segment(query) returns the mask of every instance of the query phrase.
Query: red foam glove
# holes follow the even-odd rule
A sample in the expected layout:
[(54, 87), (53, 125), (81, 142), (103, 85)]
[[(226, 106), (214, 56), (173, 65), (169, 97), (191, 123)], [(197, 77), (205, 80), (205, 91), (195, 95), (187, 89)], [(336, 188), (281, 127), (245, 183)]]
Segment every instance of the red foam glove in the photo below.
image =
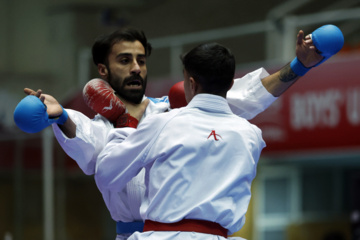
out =
[(83, 97), (86, 104), (95, 112), (100, 114), (106, 118), (115, 125), (115, 127), (136, 127), (138, 122), (135, 118), (126, 113), (126, 107), (124, 103), (115, 95), (114, 91), (107, 81), (97, 78), (91, 80), (84, 86), (83, 91)]
[(116, 128), (127, 127), (137, 128), (137, 126), (139, 122), (136, 118), (132, 117), (130, 114), (126, 113), (124, 114), (122, 114), (117, 120), (115, 126)]
[(184, 107), (185, 106), (187, 105), (187, 102), (185, 98), (184, 85), (184, 80), (173, 85), (170, 90), (168, 95), (171, 109)]

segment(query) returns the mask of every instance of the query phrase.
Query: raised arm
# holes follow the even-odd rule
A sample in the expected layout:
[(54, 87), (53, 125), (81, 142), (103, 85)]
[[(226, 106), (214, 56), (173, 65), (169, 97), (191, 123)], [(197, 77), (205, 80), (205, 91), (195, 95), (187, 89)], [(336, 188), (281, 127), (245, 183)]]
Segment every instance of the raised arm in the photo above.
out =
[(344, 38), (340, 29), (333, 25), (324, 25), (313, 32), (312, 34), (308, 35), (304, 38), (304, 33), (301, 29), (297, 35), (296, 48), (296, 58), (277, 72), (263, 79), (262, 82), (264, 86), (273, 96), (278, 97), (283, 93), (302, 76), (313, 67), (317, 66), (341, 50), (344, 43)]

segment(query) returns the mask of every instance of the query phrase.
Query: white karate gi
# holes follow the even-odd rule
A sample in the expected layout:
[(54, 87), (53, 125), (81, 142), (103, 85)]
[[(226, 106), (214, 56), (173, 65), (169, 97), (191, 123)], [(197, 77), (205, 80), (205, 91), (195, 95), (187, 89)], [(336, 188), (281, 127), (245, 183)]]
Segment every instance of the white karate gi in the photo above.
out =
[[(99, 156), (96, 168), (95, 179), (100, 191), (120, 192), (128, 182), (145, 167), (146, 171), (146, 193), (140, 209), (141, 218), (150, 220), (163, 223), (173, 223), (185, 219), (198, 219), (218, 223), (232, 234), (240, 230), (245, 222), (245, 216), (251, 196), (251, 183), (256, 174), (256, 166), (262, 150), (265, 146), (260, 129), (246, 120), (233, 114), (225, 98), (219, 96), (207, 94), (197, 94), (186, 107), (173, 110), (169, 112), (151, 116), (144, 120), (137, 128), (118, 128), (110, 131), (107, 144)], [(173, 239), (186, 239), (189, 233), (181, 231), (174, 236), (174, 232), (156, 232), (135, 233), (130, 239), (168, 240)], [(224, 239), (223, 237), (203, 234), (193, 233), (196, 239)]]

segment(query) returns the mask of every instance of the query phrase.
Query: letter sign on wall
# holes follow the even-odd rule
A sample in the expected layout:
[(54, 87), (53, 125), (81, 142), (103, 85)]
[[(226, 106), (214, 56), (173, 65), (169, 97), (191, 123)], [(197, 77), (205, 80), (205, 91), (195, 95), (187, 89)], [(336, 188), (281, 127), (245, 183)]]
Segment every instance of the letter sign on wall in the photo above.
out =
[(356, 150), (360, 152), (360, 57), (353, 59), (348, 58), (332, 62), (326, 63), (312, 70), (302, 78), (284, 94), (270, 107), (251, 121), (262, 129), (267, 146), (264, 150), (264, 154), (269, 153), (298, 152), (309, 151), (333, 151)]

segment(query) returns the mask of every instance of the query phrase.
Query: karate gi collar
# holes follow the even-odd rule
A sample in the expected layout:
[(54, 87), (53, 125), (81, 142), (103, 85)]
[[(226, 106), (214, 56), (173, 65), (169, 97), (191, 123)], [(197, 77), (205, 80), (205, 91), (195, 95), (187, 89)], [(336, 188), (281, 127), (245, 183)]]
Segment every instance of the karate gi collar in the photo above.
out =
[(226, 99), (222, 97), (217, 95), (201, 93), (194, 96), (187, 106), (189, 108), (197, 108), (202, 109), (209, 112), (225, 113), (232, 114), (232, 112), (230, 108)]

